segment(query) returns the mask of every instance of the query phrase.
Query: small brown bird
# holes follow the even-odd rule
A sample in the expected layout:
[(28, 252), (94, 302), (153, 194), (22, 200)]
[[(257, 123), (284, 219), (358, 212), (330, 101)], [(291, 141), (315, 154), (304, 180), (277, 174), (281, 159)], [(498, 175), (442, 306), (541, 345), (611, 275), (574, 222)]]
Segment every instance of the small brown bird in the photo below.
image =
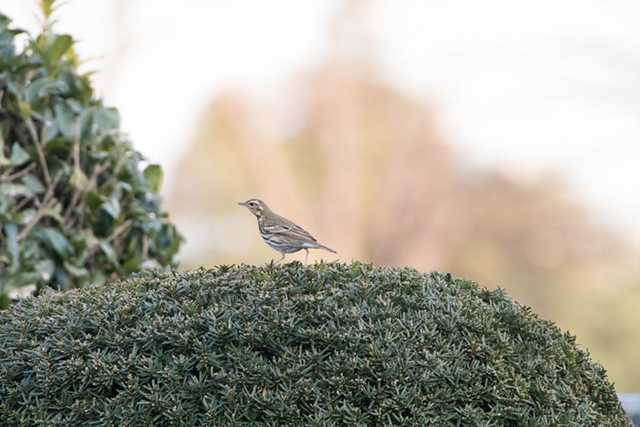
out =
[(285, 258), (285, 254), (294, 253), (303, 249), (306, 251), (305, 260), (305, 264), (307, 263), (308, 253), (308, 249), (320, 248), (334, 253), (338, 253), (330, 248), (321, 244), (305, 230), (291, 221), (273, 212), (263, 201), (254, 198), (238, 204), (247, 208), (256, 216), (260, 233), (264, 241), (272, 248), (282, 254), (281, 258), (276, 261), (279, 262)]

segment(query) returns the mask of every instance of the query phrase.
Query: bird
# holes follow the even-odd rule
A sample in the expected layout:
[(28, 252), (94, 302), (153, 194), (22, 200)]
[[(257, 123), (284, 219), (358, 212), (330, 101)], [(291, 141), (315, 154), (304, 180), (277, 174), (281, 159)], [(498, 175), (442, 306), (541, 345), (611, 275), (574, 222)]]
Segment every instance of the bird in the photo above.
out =
[(306, 253), (305, 258), (306, 265), (309, 251), (309, 249), (323, 249), (333, 253), (337, 253), (336, 251), (320, 243), (308, 232), (293, 222), (275, 213), (260, 199), (253, 198), (243, 202), (239, 202), (238, 204), (245, 207), (257, 218), (258, 226), (261, 236), (266, 243), (273, 249), (281, 253), (282, 257), (275, 262), (277, 263), (284, 260), (286, 254), (297, 252), (304, 249)]

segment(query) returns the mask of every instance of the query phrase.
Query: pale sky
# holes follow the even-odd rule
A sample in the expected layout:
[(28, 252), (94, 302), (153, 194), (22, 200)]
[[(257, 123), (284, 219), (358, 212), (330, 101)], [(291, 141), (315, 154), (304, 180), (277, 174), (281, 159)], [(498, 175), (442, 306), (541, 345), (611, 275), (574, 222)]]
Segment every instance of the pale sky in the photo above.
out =
[[(640, 246), (640, 3), (636, 0), (539, 0), (535, 2), (515, 0), (401, 0), (372, 1), (369, 25), (387, 79), (438, 108), (445, 133), (463, 159), (481, 164), (498, 164), (526, 174), (560, 172), (594, 209), (594, 219), (616, 226)], [(175, 1), (141, 0), (68, 0), (58, 13), (58, 31), (68, 32), (80, 41), (77, 49), (89, 68), (96, 70), (95, 85), (108, 103), (119, 108), (125, 128), (139, 151), (166, 168), (168, 182), (176, 159), (189, 142), (201, 109), (216, 92), (229, 88), (260, 91), (278, 86), (295, 74), (319, 64), (327, 54), (329, 22), (342, 2), (309, 0), (240, 1), (190, 0)], [(0, 10), (14, 19), (15, 24), (32, 31), (38, 28), (33, 0), (0, 0)]]

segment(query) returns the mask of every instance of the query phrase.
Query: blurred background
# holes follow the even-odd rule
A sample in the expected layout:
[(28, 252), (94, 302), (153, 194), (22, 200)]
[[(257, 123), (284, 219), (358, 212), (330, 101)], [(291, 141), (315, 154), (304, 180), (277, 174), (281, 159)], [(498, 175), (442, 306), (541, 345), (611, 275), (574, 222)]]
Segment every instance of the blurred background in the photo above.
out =
[[(619, 392), (640, 391), (640, 87), (640, 3), (634, 0), (538, 2), (500, 0), (410, 1), (348, 1), (277, 0), (272, 2), (191, 0), (157, 2), (150, 0), (69, 0), (57, 13), (57, 31), (71, 33), (101, 95), (121, 112), (123, 125), (139, 151), (165, 168), (163, 192), (166, 207), (187, 240), (180, 257), (183, 268), (224, 263), (262, 263), (279, 257), (261, 241), (254, 218), (236, 202), (257, 196), (338, 251), (338, 255), (314, 251), (310, 260), (360, 260), (390, 266), (408, 265), (424, 271), (441, 270), (468, 277), (487, 287), (505, 287), (518, 301), (570, 331), (607, 369)], [(35, 1), (1, 0), (0, 7), (20, 27), (36, 33), (40, 27)]]

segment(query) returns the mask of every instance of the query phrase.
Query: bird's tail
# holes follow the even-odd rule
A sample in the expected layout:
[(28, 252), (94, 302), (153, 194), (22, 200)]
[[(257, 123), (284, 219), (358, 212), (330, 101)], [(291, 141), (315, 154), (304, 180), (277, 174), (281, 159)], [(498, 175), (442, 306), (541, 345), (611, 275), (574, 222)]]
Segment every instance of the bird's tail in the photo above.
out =
[(338, 253), (334, 250), (328, 247), (321, 244), (318, 244), (318, 248), (320, 248), (326, 250), (335, 254), (337, 254)]

